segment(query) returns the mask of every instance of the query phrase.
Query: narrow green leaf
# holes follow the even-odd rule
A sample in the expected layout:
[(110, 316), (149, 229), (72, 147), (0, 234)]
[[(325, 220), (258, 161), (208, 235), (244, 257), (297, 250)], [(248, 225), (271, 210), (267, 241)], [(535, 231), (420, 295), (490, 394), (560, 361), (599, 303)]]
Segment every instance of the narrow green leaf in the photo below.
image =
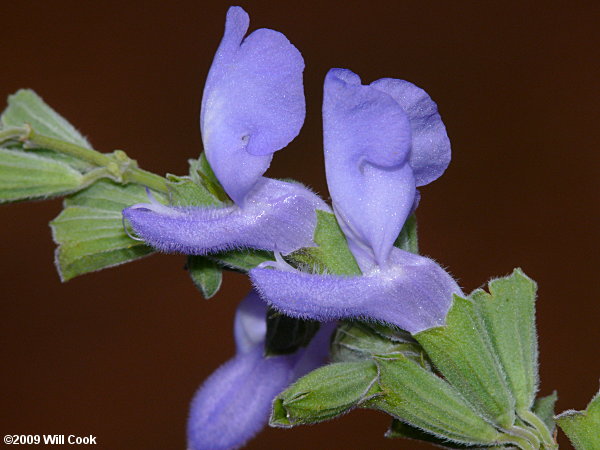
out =
[(554, 415), (555, 405), (558, 398), (557, 392), (555, 390), (553, 393), (547, 396), (538, 398), (535, 401), (532, 410), (544, 423), (548, 428), (552, 432), (554, 432), (555, 426)]
[(231, 200), (223, 189), (209, 164), (204, 152), (203, 152), (197, 160), (189, 160), (190, 169), (189, 170), (191, 179), (197, 184), (202, 186), (215, 198), (224, 203), (231, 203)]
[(79, 189), (84, 181), (83, 175), (69, 166), (57, 161), (19, 150), (0, 149), (0, 203), (17, 201), (39, 199), (63, 195)]
[(352, 361), (368, 359), (378, 356), (384, 356), (391, 359), (397, 355), (402, 355), (412, 359), (425, 366), (428, 367), (428, 360), (421, 346), (407, 333), (403, 341), (398, 339), (392, 340), (383, 336), (372, 329), (369, 325), (358, 322), (349, 322), (338, 326), (331, 345), (331, 357), (333, 361)]
[(376, 359), (379, 370), (379, 384), (382, 389), (382, 395), (372, 399), (365, 406), (384, 411), (398, 419), (439, 437), (466, 444), (495, 444), (500, 438), (500, 432), (475, 412), (456, 390), (447, 382), (409, 358), (401, 356), (394, 359)]
[(217, 199), (202, 185), (195, 182), (189, 177), (184, 177), (168, 174), (167, 177), (167, 186), (169, 190), (170, 204), (176, 206), (216, 206), (222, 203)]
[[(122, 185), (110, 180), (100, 180), (88, 188), (66, 198), (64, 203), (64, 207), (77, 206), (109, 211), (120, 215), (123, 208), (139, 203), (148, 203), (149, 199), (145, 187), (135, 184)], [(165, 202), (163, 195), (152, 191), (152, 195), (159, 201)]]
[(433, 363), (444, 376), (473, 406), (483, 416), (505, 428), (510, 428), (514, 423), (515, 418), (514, 407), (514, 400), (509, 389), (501, 366), (493, 350), (483, 322), (477, 313), (473, 302), (455, 295), (453, 303), (446, 319), (446, 325), (426, 330), (415, 335), (415, 339), (423, 346)]
[(401, 438), (428, 442), (437, 447), (448, 449), (459, 449), (482, 450), (517, 450), (517, 447), (493, 446), (485, 446), (485, 447), (454, 443), (431, 434), (410, 425), (402, 422), (394, 418), (388, 431), (386, 432), (385, 437), (390, 438)]
[[(8, 97), (8, 106), (2, 114), (0, 121), (4, 127), (12, 126), (21, 127), (28, 123), (39, 134), (63, 140), (87, 148), (92, 148), (87, 140), (66, 120), (44, 102), (42, 98), (31, 89), (22, 89)], [(78, 170), (85, 171), (91, 169), (91, 165), (74, 157), (50, 150), (49, 149), (26, 149), (30, 152), (65, 163)]]
[(418, 246), (417, 225), (417, 220), (415, 214), (411, 214), (406, 221), (399, 235), (394, 244), (394, 246), (406, 251), (413, 253), (418, 254), (419, 250)]
[(272, 252), (261, 250), (243, 249), (238, 251), (229, 251), (207, 255), (208, 258), (216, 261), (228, 268), (245, 273), (262, 263), (268, 261), (274, 261), (275, 258)]
[(43, 101), (41, 97), (32, 90), (28, 89), (22, 89), (13, 94), (8, 97), (8, 106), (0, 118), (1, 121), (4, 126), (22, 126), (29, 123), (37, 133), (56, 138), (79, 145), (84, 147), (91, 148), (86, 139), (66, 120)]
[(353, 256), (348, 247), (346, 239), (338, 224), (334, 214), (321, 210), (317, 210), (317, 225), (315, 229), (314, 240), (317, 246), (303, 249), (292, 254), (290, 258), (296, 262), (302, 264), (307, 265), (319, 272), (327, 271), (339, 275), (356, 275), (361, 273), (359, 268)]
[(538, 353), (535, 323), (535, 310), (536, 284), (519, 269), (515, 269), (512, 275), (494, 280), (489, 283), (489, 294), (480, 289), (473, 292), (471, 296), (490, 336), (493, 348), (503, 367), (510, 388), (515, 399), (517, 412), (528, 411), (533, 403), (539, 380), (538, 373)]
[(270, 420), (270, 425), (278, 427), (291, 427), (296, 425), (314, 423), (330, 419), (346, 412), (379, 393), (379, 388), (377, 384), (377, 367), (372, 361), (360, 361), (329, 364), (313, 371), (301, 378), (279, 395), (274, 401), (272, 414)]
[(220, 289), (222, 281), (222, 271), (220, 266), (215, 262), (203, 256), (189, 255), (187, 259), (186, 267), (194, 284), (200, 291), (205, 299), (209, 299), (215, 295)]
[(600, 450), (600, 390), (588, 405), (585, 411), (567, 410), (556, 417), (556, 422), (569, 438), (571, 442), (577, 450)]
[(319, 329), (320, 325), (317, 321), (298, 319), (287, 316), (269, 307), (267, 314), (267, 327), (265, 343), (265, 356), (272, 356), (295, 353), (299, 348), (308, 345), (313, 337)]
[[(121, 213), (122, 209), (137, 203), (149, 201), (145, 189), (141, 186), (133, 184), (121, 185), (108, 180), (103, 180), (67, 198), (64, 203), (65, 209), (50, 223), (54, 240), (58, 246), (56, 252), (56, 265), (62, 280), (67, 281), (79, 275), (128, 262), (150, 254), (153, 250), (142, 242), (130, 238), (124, 230)], [(162, 199), (160, 194), (154, 192), (155, 198)]]

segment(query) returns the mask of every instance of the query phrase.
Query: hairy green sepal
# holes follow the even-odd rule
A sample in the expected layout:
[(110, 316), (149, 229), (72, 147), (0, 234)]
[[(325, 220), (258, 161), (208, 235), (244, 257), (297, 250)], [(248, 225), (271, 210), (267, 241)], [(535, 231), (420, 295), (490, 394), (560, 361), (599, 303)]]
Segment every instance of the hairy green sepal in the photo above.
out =
[(40, 156), (34, 153), (17, 150), (0, 148), (0, 203), (27, 200), (43, 199), (67, 194), (80, 189), (85, 182), (84, 175), (70, 166), (54, 159)]
[(596, 450), (600, 449), (600, 390), (588, 405), (585, 411), (568, 410), (556, 417), (556, 422), (569, 438), (571, 442), (577, 450)]
[(216, 262), (203, 256), (189, 255), (185, 266), (194, 284), (205, 299), (211, 299), (219, 290), (222, 283), (222, 269)]
[(314, 234), (314, 241), (317, 246), (302, 249), (290, 255), (291, 259), (298, 264), (308, 266), (309, 270), (320, 273), (327, 272), (339, 275), (357, 275), (361, 273), (352, 253), (350, 251), (345, 237), (337, 222), (335, 215), (325, 211), (317, 210), (317, 223)]
[(436, 367), (444, 376), (473, 406), (481, 414), (489, 420), (505, 428), (510, 428), (515, 421), (514, 401), (498, 358), (495, 354), (486, 329), (473, 302), (455, 295), (453, 304), (447, 316), (445, 326), (433, 328), (416, 334), (415, 338), (423, 347)]
[(450, 384), (408, 357), (400, 355), (392, 359), (376, 358), (377, 364), (380, 371), (379, 383), (382, 390), (382, 395), (371, 400), (367, 406), (381, 410), (403, 421), (439, 437), (461, 443), (472, 444), (495, 444), (501, 436), (498, 430), (476, 413), (457, 391)]
[(359, 322), (348, 322), (339, 326), (336, 331), (331, 346), (331, 359), (334, 361), (351, 361), (369, 359), (377, 356), (392, 357), (399, 355), (403, 355), (416, 361), (424, 366), (429, 367), (429, 362), (421, 346), (406, 332), (397, 332), (393, 339), (384, 336), (373, 329), (370, 325)]
[[(153, 249), (142, 242), (131, 238), (124, 229), (121, 211), (125, 208), (134, 204), (148, 201), (146, 190), (141, 186), (133, 184), (123, 186), (108, 180), (102, 180), (84, 190), (65, 199), (63, 211), (50, 223), (54, 240), (58, 245), (55, 262), (62, 281), (67, 281), (77, 276), (134, 260), (152, 253)], [(157, 193), (153, 194), (158, 198), (163, 198)]]
[(515, 401), (516, 412), (528, 411), (533, 404), (539, 381), (537, 364), (538, 358), (537, 340), (535, 324), (535, 310), (536, 284), (519, 269), (515, 269), (511, 276), (494, 280), (489, 283), (489, 294), (481, 289), (474, 291), (471, 296), (489, 334), (494, 351), (501, 363)]
[(317, 369), (297, 381), (274, 399), (272, 414), (270, 420), (270, 425), (278, 427), (290, 427), (295, 425), (319, 422), (330, 419), (344, 413), (366, 401), (379, 393), (377, 382), (378, 373), (376, 365), (371, 361), (333, 363)]

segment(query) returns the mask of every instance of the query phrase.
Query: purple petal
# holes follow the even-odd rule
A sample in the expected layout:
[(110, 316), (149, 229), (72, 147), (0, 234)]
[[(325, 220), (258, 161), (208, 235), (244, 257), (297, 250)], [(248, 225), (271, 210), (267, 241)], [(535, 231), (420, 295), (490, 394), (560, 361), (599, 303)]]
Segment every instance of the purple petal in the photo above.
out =
[(250, 276), (261, 297), (270, 304), (287, 315), (323, 321), (351, 318), (374, 320), (395, 325), (412, 333), (416, 333), (434, 327), (443, 325), (452, 300), (452, 294), (462, 295), (462, 292), (452, 277), (437, 264), (433, 260), (395, 248), (391, 254), (389, 267), (375, 270), (362, 276), (350, 277), (311, 274), (300, 272), (286, 272), (268, 269), (256, 268), (250, 271)]
[(263, 359), (263, 347), (255, 346), (250, 352), (239, 354), (215, 371), (204, 383), (192, 401), (188, 423), (188, 445), (190, 449), (228, 449), (240, 447), (262, 429), (267, 422), (273, 398), (291, 383), (293, 360), (286, 356)]
[(237, 309), (234, 321), (234, 331), (237, 353), (249, 351), (254, 347), (263, 343), (266, 335), (266, 321), (267, 307), (264, 301), (262, 301), (256, 291), (252, 290), (240, 304)]
[(188, 254), (205, 254), (230, 249), (246, 247), (277, 251), (286, 254), (303, 247), (314, 246), (313, 237), (316, 220), (316, 209), (330, 210), (328, 206), (315, 194), (300, 184), (263, 178), (249, 195), (243, 208), (235, 205), (222, 208), (182, 207), (169, 207), (157, 204), (138, 204), (124, 210), (123, 214), (137, 234), (150, 245), (165, 252), (178, 252)]
[(410, 158), (410, 164), (413, 170), (417, 186), (426, 185), (441, 176), (446, 169), (451, 159), (451, 148), (445, 127), (437, 110), (437, 106), (425, 91), (409, 82), (403, 80), (384, 78), (370, 84), (375, 88), (392, 96), (408, 115), (412, 134), (412, 148)]
[(300, 53), (281, 33), (267, 29), (256, 30), (243, 40), (249, 24), (249, 17), (241, 7), (231, 7), (227, 14), (225, 32), (208, 75), (204, 91), (201, 112), (201, 130), (207, 158), (214, 172), (228, 194), (238, 204), (242, 204), (247, 194), (269, 166), (274, 152), (284, 147), (296, 137), (304, 122), (305, 108), (302, 75), (305, 64)]
[[(266, 306), (253, 290), (240, 305), (236, 315), (235, 328), (238, 353), (210, 376), (198, 391), (192, 401), (188, 423), (188, 445), (190, 450), (209, 449), (226, 449), (239, 448), (261, 430), (267, 422), (271, 409), (273, 399), (291, 383), (301, 376), (325, 363), (333, 324), (324, 325), (308, 346), (294, 354), (267, 358), (262, 357), (266, 330)], [(261, 327), (259, 317), (263, 318)]]
[(357, 246), (366, 246), (371, 249), (377, 264), (385, 265), (394, 242), (413, 206), (416, 186), (408, 160), (410, 152), (411, 134), (409, 119), (400, 105), (388, 94), (372, 87), (361, 85), (359, 76), (347, 70), (332, 69), (325, 78), (323, 111), (325, 159), (328, 184), (336, 213), (350, 231), (348, 238), (358, 241)]

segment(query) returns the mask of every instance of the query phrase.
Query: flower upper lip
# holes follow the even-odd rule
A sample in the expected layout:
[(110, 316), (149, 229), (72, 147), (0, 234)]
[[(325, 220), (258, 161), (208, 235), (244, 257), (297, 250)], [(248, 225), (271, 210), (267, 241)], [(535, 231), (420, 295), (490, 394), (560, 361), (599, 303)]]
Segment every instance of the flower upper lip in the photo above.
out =
[(298, 183), (287, 183), (262, 177), (270, 164), (274, 152), (286, 146), (299, 132), (305, 119), (305, 103), (302, 78), (304, 62), (300, 53), (280, 32), (260, 28), (244, 38), (249, 26), (249, 17), (241, 7), (233, 7), (228, 10), (224, 35), (217, 51), (206, 81), (202, 102), (200, 124), (206, 157), (217, 179), (234, 204), (221, 207), (199, 207), (177, 208), (137, 205), (122, 212), (137, 234), (151, 245), (163, 251), (202, 254), (242, 247), (281, 251), (286, 254), (303, 247), (313, 246), (313, 234), (316, 223), (316, 209), (331, 210), (318, 196)]
[(246, 197), (269, 166), (274, 152), (283, 148), (298, 135), (305, 118), (305, 103), (302, 78), (304, 62), (300, 53), (281, 33), (267, 29), (259, 29), (244, 38), (249, 26), (249, 17), (241, 7), (233, 7), (228, 10), (224, 35), (216, 54), (205, 84), (201, 110), (201, 130), (207, 158), (220, 182), (227, 193), (238, 205), (243, 206)]

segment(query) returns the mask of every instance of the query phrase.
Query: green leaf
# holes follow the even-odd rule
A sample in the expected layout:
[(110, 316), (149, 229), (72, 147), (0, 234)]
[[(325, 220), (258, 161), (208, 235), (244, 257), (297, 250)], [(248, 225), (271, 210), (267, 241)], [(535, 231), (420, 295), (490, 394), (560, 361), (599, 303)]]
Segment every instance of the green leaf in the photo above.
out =
[(215, 295), (220, 289), (222, 281), (222, 271), (220, 266), (215, 262), (203, 256), (189, 255), (187, 259), (186, 267), (194, 284), (200, 291), (205, 299), (209, 299)]
[(455, 295), (453, 304), (447, 316), (445, 326), (429, 329), (416, 334), (415, 338), (423, 347), (436, 367), (444, 376), (473, 406), (483, 416), (504, 428), (512, 427), (515, 419), (514, 400), (509, 389), (501, 366), (493, 350), (483, 322), (479, 316), (472, 301)]
[[(14, 126), (19, 127), (29, 124), (39, 134), (55, 138), (87, 148), (92, 148), (87, 140), (66, 120), (44, 102), (42, 98), (32, 90), (23, 89), (8, 97), (8, 106), (2, 114), (0, 121), (4, 127)], [(84, 171), (93, 167), (89, 164), (69, 155), (62, 154), (46, 149), (27, 149), (32, 152), (51, 159), (66, 163), (73, 168)]]
[(417, 222), (415, 214), (411, 214), (406, 221), (399, 235), (394, 244), (394, 246), (406, 251), (413, 253), (418, 254), (419, 250), (418, 245), (417, 226)]
[(270, 421), (270, 426), (283, 427), (290, 427), (301, 424), (315, 423), (330, 419), (346, 412), (379, 393), (379, 388), (377, 384), (377, 367), (372, 361), (360, 361), (329, 364), (313, 371), (301, 378), (283, 392), (277, 396), (273, 404), (273, 409)]
[(431, 443), (436, 446), (443, 448), (456, 449), (472, 448), (472, 446), (461, 444), (457, 444), (449, 443), (447, 440), (431, 434), (396, 419), (393, 419), (392, 423), (385, 435), (385, 437), (394, 439), (399, 438), (409, 439), (423, 441)]
[(549, 430), (553, 432), (555, 428), (554, 414), (555, 404), (558, 398), (557, 392), (555, 390), (553, 393), (547, 396), (538, 398), (535, 401), (532, 410), (544, 423)]
[(265, 343), (265, 356), (272, 356), (290, 354), (296, 352), (300, 347), (304, 347), (308, 345), (313, 337), (319, 329), (320, 324), (316, 321), (293, 318), (285, 315), (269, 307), (267, 314), (267, 327)]
[(32, 90), (28, 89), (22, 89), (13, 94), (8, 97), (8, 106), (0, 118), (1, 121), (4, 126), (22, 126), (29, 123), (37, 133), (56, 138), (85, 147), (91, 148), (86, 139), (68, 122), (42, 100), (42, 98)]
[(45, 198), (63, 195), (80, 189), (84, 181), (84, 177), (81, 173), (67, 165), (57, 161), (21, 151), (4, 149), (0, 148), (0, 203)]
[(579, 411), (569, 410), (562, 413), (556, 417), (556, 422), (569, 438), (571, 442), (577, 450), (600, 450), (600, 390), (588, 405), (585, 411)]
[(467, 444), (495, 444), (501, 437), (500, 433), (490, 424), (475, 412), (456, 390), (447, 382), (411, 359), (401, 355), (397, 358), (391, 359), (376, 358), (379, 371), (379, 384), (382, 389), (382, 395), (372, 399), (365, 406), (381, 410), (404, 422), (426, 431), (441, 438)]
[(174, 206), (217, 206), (222, 204), (219, 200), (214, 197), (204, 186), (197, 183), (189, 177), (184, 177), (168, 174), (167, 177), (167, 185), (169, 192), (170, 204)]
[[(121, 212), (124, 208), (140, 202), (147, 202), (148, 198), (144, 187), (135, 184), (121, 185), (108, 180), (103, 180), (65, 199), (63, 211), (50, 223), (54, 240), (58, 246), (56, 253), (56, 265), (62, 280), (67, 281), (79, 275), (128, 262), (150, 254), (153, 250), (142, 242), (135, 240), (128, 236), (124, 229)], [(155, 198), (162, 199), (160, 194), (154, 192)]]
[(513, 395), (517, 412), (528, 411), (533, 403), (539, 380), (538, 371), (538, 353), (535, 320), (535, 310), (536, 284), (519, 269), (515, 269), (512, 275), (494, 280), (488, 284), (490, 294), (480, 289), (473, 292), (471, 296), (490, 336), (493, 348), (503, 367), (508, 383)]
[(317, 247), (304, 248), (290, 255), (290, 258), (294, 261), (301, 264), (308, 265), (311, 269), (315, 269), (319, 272), (325, 271), (339, 275), (357, 275), (361, 274), (360, 270), (353, 256), (348, 247), (346, 239), (341, 229), (338, 224), (334, 214), (321, 210), (317, 210), (317, 225), (315, 229), (314, 238)]
[(208, 162), (204, 152), (203, 152), (197, 160), (189, 160), (190, 170), (190, 178), (197, 184), (202, 186), (215, 198), (224, 203), (231, 203), (231, 200), (220, 184)]
[(268, 261), (274, 261), (275, 258), (272, 252), (261, 250), (243, 249), (238, 251), (229, 251), (207, 255), (208, 258), (216, 261), (228, 268), (245, 273), (262, 263)]
[(448, 449), (493, 450), (507, 450), (512, 449), (517, 450), (517, 447), (494, 446), (488, 447), (474, 446), (448, 442), (448, 439), (443, 439), (395, 419), (394, 418), (388, 431), (386, 432), (385, 437), (390, 438), (400, 438), (423, 441), (430, 443), (437, 447)]
[(407, 333), (401, 341), (398, 334), (394, 340), (385, 337), (375, 331), (369, 325), (358, 322), (349, 322), (338, 326), (331, 345), (331, 357), (333, 361), (352, 361), (368, 359), (378, 356), (384, 356), (391, 359), (397, 355), (403, 355), (427, 367), (429, 363), (421, 346)]

